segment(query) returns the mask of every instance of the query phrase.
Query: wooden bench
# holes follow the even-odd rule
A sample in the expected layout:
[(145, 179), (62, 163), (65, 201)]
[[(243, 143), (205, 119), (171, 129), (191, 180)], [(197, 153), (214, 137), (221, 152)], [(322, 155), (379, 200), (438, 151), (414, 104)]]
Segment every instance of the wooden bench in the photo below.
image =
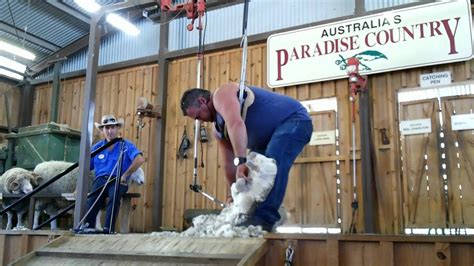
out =
[[(117, 219), (120, 225), (119, 230), (120, 233), (130, 233), (130, 219), (129, 219), (132, 206), (131, 204), (132, 198), (138, 198), (141, 196), (140, 193), (127, 193), (122, 196), (122, 201), (119, 213), (118, 219)], [(55, 194), (47, 193), (39, 193), (32, 196), (29, 200), (28, 221), (28, 225), (31, 227), (34, 221), (34, 217), (35, 205), (36, 199), (41, 198), (65, 199), (71, 202), (71, 203), (75, 201), (75, 199), (72, 195), (72, 193)], [(20, 198), (24, 196), (24, 194), (4, 194), (0, 193), (0, 200), (4, 198)], [(2, 216), (0, 216), (0, 229), (4, 227)]]

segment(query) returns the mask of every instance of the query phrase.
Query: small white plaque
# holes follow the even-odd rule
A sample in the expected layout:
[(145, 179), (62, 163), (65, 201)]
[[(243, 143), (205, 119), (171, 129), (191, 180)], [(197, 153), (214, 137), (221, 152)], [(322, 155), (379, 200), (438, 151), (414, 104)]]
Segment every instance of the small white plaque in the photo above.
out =
[(430, 133), (432, 132), (431, 125), (431, 119), (427, 118), (428, 119), (409, 120), (405, 120), (400, 122), (400, 131), (402, 135), (410, 135), (419, 134)]
[(443, 71), (445, 72), (440, 72), (425, 74), (421, 74), (420, 77), (420, 87), (429, 87), (447, 85), (452, 83), (451, 71)]
[(474, 129), (474, 114), (461, 114), (459, 115), (453, 115), (451, 118), (451, 126), (453, 131), (467, 130), (471, 130)]
[(335, 144), (335, 130), (332, 130), (328, 131), (323, 131), (313, 132), (310, 140), (309, 145), (324, 145)]

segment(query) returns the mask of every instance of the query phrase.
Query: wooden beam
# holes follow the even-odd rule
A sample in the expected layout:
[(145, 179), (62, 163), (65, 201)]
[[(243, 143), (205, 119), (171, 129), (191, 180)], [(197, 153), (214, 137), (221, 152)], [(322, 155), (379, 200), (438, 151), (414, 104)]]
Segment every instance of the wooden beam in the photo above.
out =
[(387, 241), (381, 241), (380, 244), (380, 265), (393, 266), (394, 266), (394, 251), (393, 242)]
[(446, 243), (474, 243), (474, 236), (470, 235), (466, 236), (457, 236), (419, 235), (353, 235), (319, 234), (296, 234), (271, 233), (263, 235), (265, 239), (284, 239), (307, 240), (321, 240), (336, 239), (339, 241), (348, 241), (361, 242), (367, 241), (374, 242), (379, 241), (400, 242), (412, 242), (431, 243), (435, 242)]
[(0, 264), (4, 265), (5, 263), (5, 252), (6, 246), (5, 248), (6, 240), (6, 235), (2, 234), (0, 234)]
[(238, 263), (244, 255), (242, 254), (200, 254), (179, 252), (166, 254), (146, 253), (142, 253), (138, 254), (133, 251), (125, 252), (127, 251), (112, 251), (97, 253), (97, 251), (75, 251), (71, 250), (63, 251), (53, 248), (44, 247), (35, 252), (39, 256), (43, 256), (63, 258), (85, 258), (90, 259), (122, 261), (161, 262), (204, 264), (221, 264), (234, 265)]
[(339, 241), (336, 239), (328, 239), (326, 242), (327, 258), (326, 265), (329, 266), (338, 266), (339, 264)]
[(437, 265), (440, 266), (447, 266), (451, 265), (451, 252), (450, 243), (444, 243), (436, 242), (435, 245), (435, 250), (437, 261)]

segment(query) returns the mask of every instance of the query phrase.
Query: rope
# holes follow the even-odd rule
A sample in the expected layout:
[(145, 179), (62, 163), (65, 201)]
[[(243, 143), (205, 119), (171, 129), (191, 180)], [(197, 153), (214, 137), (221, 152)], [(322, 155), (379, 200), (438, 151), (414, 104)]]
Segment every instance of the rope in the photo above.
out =
[(244, 7), (243, 21), (242, 30), (242, 38), (241, 42), (242, 52), (242, 59), (241, 74), (239, 86), (239, 98), (240, 106), (244, 105), (243, 104), (244, 98), (243, 100), (245, 85), (246, 74), (247, 56), (248, 41), (247, 34), (248, 10), (248, 4), (249, 6), (248, 0), (245, 0)]
[[(82, 224), (93, 208), (97, 203), (100, 198), (108, 185), (112, 177), (112, 175), (120, 162), (123, 155), (123, 149), (121, 149), (117, 162), (114, 166), (109, 176), (108, 177), (106, 182), (94, 203), (91, 206), (83, 217), (79, 222), (77, 227), (79, 228), (81, 224)], [(116, 183), (117, 181), (118, 180), (116, 176)], [(120, 178), (119, 176), (118, 178)], [(122, 142), (123, 144), (123, 141)], [(114, 196), (115, 198), (115, 195)]]
[(121, 199), (117, 199), (120, 187), (119, 188), (121, 180), (122, 169), (124, 144), (126, 142), (122, 141), (121, 143), (120, 152), (117, 164), (118, 164), (117, 174), (116, 177), (114, 193), (113, 202), (110, 220), (111, 220), (111, 224), (109, 226), (109, 233), (111, 233), (114, 231), (115, 223), (114, 214), (116, 210), (115, 209), (116, 201)]

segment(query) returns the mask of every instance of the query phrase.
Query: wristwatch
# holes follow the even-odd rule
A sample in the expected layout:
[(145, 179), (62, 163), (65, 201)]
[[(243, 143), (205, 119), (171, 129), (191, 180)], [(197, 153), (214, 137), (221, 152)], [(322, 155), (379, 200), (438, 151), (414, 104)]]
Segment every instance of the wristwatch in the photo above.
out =
[(246, 157), (235, 157), (233, 162), (235, 166), (236, 166), (246, 163), (247, 160)]

